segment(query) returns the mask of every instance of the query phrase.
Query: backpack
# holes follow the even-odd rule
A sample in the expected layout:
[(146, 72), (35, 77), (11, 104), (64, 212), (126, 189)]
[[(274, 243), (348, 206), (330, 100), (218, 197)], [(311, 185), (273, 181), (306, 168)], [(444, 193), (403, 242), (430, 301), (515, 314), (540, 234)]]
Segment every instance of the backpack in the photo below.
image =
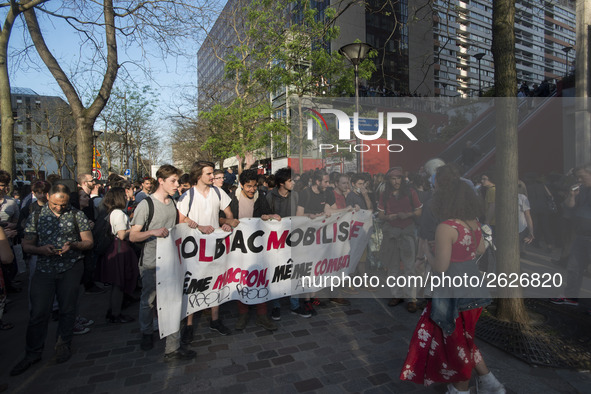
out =
[[(142, 227), (141, 232), (145, 232), (149, 230), (150, 225), (154, 215), (154, 203), (151, 197), (149, 196), (143, 200), (146, 200), (148, 205), (148, 216), (145, 223)], [(139, 249), (139, 265), (142, 266), (143, 264), (143, 258), (144, 248), (146, 243), (151, 237), (141, 242), (135, 242), (134, 244), (138, 245)], [(171, 199), (176, 210), (176, 204), (172, 198)], [(177, 210), (176, 224), (178, 224), (178, 212)]]
[(105, 212), (101, 212), (98, 217), (92, 230), (93, 239), (94, 241), (93, 251), (95, 255), (99, 257), (106, 254), (109, 248), (113, 242), (115, 237), (112, 233), (112, 228), (110, 222), (110, 215)]
[[(194, 187), (191, 187), (191, 189), (189, 189), (189, 207), (186, 215), (184, 216), (188, 217), (191, 209), (195, 191)], [(216, 186), (211, 186), (211, 188), (215, 191), (217, 195), (219, 200), (221, 201), (221, 194), (219, 190)]]

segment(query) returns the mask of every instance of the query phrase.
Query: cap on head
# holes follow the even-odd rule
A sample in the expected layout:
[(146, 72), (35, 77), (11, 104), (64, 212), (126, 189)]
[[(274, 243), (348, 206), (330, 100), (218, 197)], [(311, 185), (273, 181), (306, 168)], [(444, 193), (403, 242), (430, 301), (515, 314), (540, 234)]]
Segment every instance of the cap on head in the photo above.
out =
[(386, 175), (389, 176), (398, 176), (403, 177), (404, 175), (404, 173), (402, 167), (393, 167), (389, 169)]

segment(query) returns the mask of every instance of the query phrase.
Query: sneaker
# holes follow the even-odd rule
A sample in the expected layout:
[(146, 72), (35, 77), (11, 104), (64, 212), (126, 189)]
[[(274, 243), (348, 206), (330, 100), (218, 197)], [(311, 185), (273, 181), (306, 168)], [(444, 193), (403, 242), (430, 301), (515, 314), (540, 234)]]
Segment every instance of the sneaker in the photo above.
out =
[(561, 304), (573, 306), (577, 306), (579, 305), (578, 301), (572, 299), (566, 298), (551, 298), (550, 301), (551, 303), (556, 304)]
[(101, 294), (105, 292), (106, 292), (107, 289), (99, 287), (95, 284), (92, 285), (92, 286), (86, 289), (84, 294)]
[(312, 316), (310, 312), (305, 310), (304, 310), (301, 306), (294, 310), (292, 308), (291, 313), (291, 314), (299, 316), (303, 318), (309, 318)]
[(192, 350), (186, 349), (182, 347), (180, 347), (180, 348), (173, 352), (165, 354), (164, 357), (164, 361), (183, 360), (190, 360), (196, 357), (196, 352)]
[(278, 329), (277, 325), (272, 321), (271, 321), (267, 315), (258, 315), (256, 321), (256, 325), (265, 328), (265, 329), (270, 331), (274, 331)]
[(154, 347), (153, 340), (153, 335), (151, 334), (143, 334), (142, 337), (140, 345), (141, 350), (145, 351), (149, 351), (150, 350)]
[(271, 316), (272, 320), (276, 321), (280, 321), (281, 319), (281, 311), (279, 307), (276, 307), (272, 309)]
[(75, 335), (80, 335), (87, 334), (89, 331), (90, 333), (90, 328), (84, 326), (80, 324), (76, 323), (74, 326), (73, 333)]
[(81, 316), (78, 316), (76, 319), (76, 324), (79, 324), (85, 327), (88, 327), (95, 323), (94, 322), (94, 321)]
[(240, 314), (235, 327), (236, 330), (244, 330), (246, 326), (249, 319), (249, 317), (248, 313), (249, 312)]
[(343, 298), (330, 298), (330, 302), (331, 302), (340, 306), (347, 306), (351, 305), (350, 301), (347, 300)]
[(56, 345), (56, 363), (59, 364), (63, 363), (69, 360), (71, 356), (71, 352), (69, 344), (61, 343), (63, 344)]
[(477, 393), (482, 394), (505, 394), (506, 390), (503, 384), (499, 382), (495, 376), (490, 371), (487, 375), (479, 376), (476, 380), (476, 385)]
[(304, 301), (304, 310), (312, 316), (316, 316), (317, 315), (317, 311), (314, 308), (312, 301), (308, 300), (309, 301)]
[(231, 330), (224, 326), (220, 318), (219, 320), (211, 321), (210, 325), (210, 329), (211, 331), (215, 331), (224, 336), (231, 334)]

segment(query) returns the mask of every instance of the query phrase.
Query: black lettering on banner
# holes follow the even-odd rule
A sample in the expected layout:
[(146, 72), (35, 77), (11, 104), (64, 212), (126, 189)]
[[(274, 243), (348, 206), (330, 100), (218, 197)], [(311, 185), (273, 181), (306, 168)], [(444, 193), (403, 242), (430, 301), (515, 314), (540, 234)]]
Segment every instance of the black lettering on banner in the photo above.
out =
[(268, 288), (264, 287), (259, 289), (246, 287), (239, 284), (235, 286), (238, 293), (242, 299), (247, 299), (251, 300), (265, 298), (268, 296), (269, 292)]
[(231, 290), (229, 286), (226, 286), (218, 290), (211, 291), (207, 293), (196, 293), (188, 295), (188, 301), (189, 305), (193, 308), (199, 308), (205, 305), (207, 307), (218, 305), (230, 299)]
[(344, 242), (348, 240), (349, 236), (349, 223), (347, 222), (342, 222), (339, 226), (339, 234), (338, 239), (339, 241)]
[(287, 264), (285, 265), (277, 266), (275, 269), (273, 277), (272, 282), (273, 283), (283, 280), (289, 279), (291, 275), (292, 269), (292, 259), (289, 259)]
[[(296, 247), (302, 240), (304, 235), (303, 230), (298, 228), (298, 229), (293, 230), (289, 235), (286, 242), (288, 246), (292, 247)], [(295, 236), (297, 236), (297, 240), (295, 240), (291, 238)]]
[[(191, 236), (187, 236), (182, 242), (181, 247), (181, 253), (183, 258), (190, 258), (196, 256), (198, 251), (198, 247), (195, 238)], [(188, 252), (186, 250), (187, 244), (192, 244), (194, 249)]]
[(308, 246), (313, 244), (315, 240), (315, 234), (316, 230), (313, 228), (308, 228), (305, 233), (304, 236), (303, 246)]
[(260, 230), (258, 230), (251, 234), (251, 235), (248, 239), (248, 248), (254, 253), (259, 253), (263, 251), (264, 247), (261, 245), (257, 247), (254, 244), (256, 238), (264, 235), (264, 231)]
[(225, 246), (224, 244), (225, 238), (219, 238), (221, 239), (216, 239), (216, 247), (214, 257), (214, 259), (218, 259), (218, 258), (222, 257), (225, 252)]
[(247, 253), (247, 249), (245, 245), (244, 246), (244, 241), (243, 234), (241, 230), (237, 230), (235, 233), (234, 239), (232, 244), (231, 251), (233, 251), (237, 249), (240, 249), (242, 253)]
[(291, 279), (297, 279), (301, 278), (305, 276), (309, 276), (311, 273), (312, 266), (312, 262), (304, 262), (306, 263), (302, 263), (294, 265), (293, 272)]

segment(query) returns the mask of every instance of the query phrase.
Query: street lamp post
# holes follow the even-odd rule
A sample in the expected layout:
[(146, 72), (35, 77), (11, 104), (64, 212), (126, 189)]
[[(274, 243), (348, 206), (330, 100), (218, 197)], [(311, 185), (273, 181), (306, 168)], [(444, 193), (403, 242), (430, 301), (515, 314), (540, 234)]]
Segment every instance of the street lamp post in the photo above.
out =
[(482, 52), (474, 55), (478, 62), (478, 77), (479, 93), (479, 97), (482, 97), (483, 93), (482, 94), (481, 77), (481, 61), (482, 59), (486, 54)]
[[(358, 76), (359, 65), (366, 57), (369, 52), (372, 48), (369, 44), (363, 43), (352, 43), (344, 46), (339, 49), (339, 53), (349, 60), (354, 67), (355, 79), (355, 101), (356, 113), (359, 114), (359, 74)], [(359, 173), (363, 172), (362, 156), (357, 152), (357, 170)], [(356, 144), (358, 144), (358, 138), (356, 135)]]
[(569, 52), (573, 49), (575, 49), (571, 46), (568, 46), (561, 49), (565, 52), (566, 58), (566, 71), (565, 76), (568, 76), (569, 72)]

